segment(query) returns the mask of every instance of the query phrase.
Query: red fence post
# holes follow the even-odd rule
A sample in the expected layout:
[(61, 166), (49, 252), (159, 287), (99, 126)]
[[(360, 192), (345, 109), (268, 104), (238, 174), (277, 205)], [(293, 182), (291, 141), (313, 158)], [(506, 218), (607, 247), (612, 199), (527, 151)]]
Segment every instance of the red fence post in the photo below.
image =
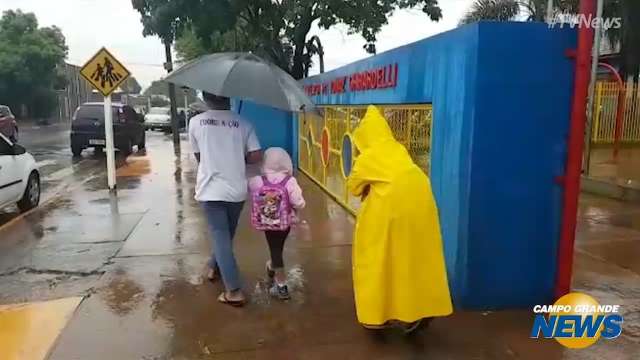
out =
[(625, 114), (626, 90), (623, 84), (620, 88), (618, 96), (618, 105), (616, 114), (616, 118), (614, 136), (614, 140), (613, 159), (615, 163), (617, 160), (619, 149), (619, 144), (622, 136), (623, 126)]
[[(586, 111), (590, 73), (591, 58), (594, 36), (594, 29), (581, 23), (578, 32), (578, 41), (573, 101), (568, 142), (568, 150), (564, 183), (563, 209), (560, 242), (558, 252), (555, 294), (557, 299), (570, 291), (571, 285), (575, 235), (577, 216), (578, 198), (580, 191), (580, 179), (582, 167), (582, 156), (584, 141), (584, 135), (586, 119)], [(593, 18), (596, 12), (596, 0), (581, 0), (579, 13), (589, 19)]]

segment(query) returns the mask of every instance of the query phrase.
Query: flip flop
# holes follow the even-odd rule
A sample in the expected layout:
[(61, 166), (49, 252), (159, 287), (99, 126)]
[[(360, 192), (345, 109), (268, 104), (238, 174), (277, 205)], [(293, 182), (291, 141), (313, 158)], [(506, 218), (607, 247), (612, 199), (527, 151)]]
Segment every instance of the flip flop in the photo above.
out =
[(241, 307), (245, 305), (246, 303), (246, 299), (244, 300), (232, 300), (228, 299), (225, 292), (224, 292), (220, 294), (218, 298), (217, 297), (218, 302), (235, 307)]

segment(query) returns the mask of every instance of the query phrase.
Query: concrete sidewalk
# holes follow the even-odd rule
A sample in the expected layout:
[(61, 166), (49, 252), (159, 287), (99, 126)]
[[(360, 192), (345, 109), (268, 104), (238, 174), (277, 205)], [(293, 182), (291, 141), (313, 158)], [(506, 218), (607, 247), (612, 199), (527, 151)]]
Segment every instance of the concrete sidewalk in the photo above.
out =
[[(239, 310), (215, 302), (222, 287), (202, 280), (210, 245), (205, 222), (198, 204), (193, 200), (195, 168), (187, 142), (182, 144), (182, 155), (176, 157), (169, 139), (156, 133), (149, 138), (147, 155), (130, 158), (118, 171), (118, 197), (116, 202), (104, 189), (104, 178), (88, 181), (8, 229), (0, 229), (0, 237), (9, 230), (25, 244), (17, 261), (0, 256), (1, 303), (44, 300), (81, 295), (86, 296), (51, 352), (50, 360), (145, 359), (324, 359), (335, 357), (352, 359), (637, 359), (640, 352), (640, 269), (637, 257), (640, 252), (640, 207), (588, 196), (582, 198), (575, 267), (575, 289), (595, 296), (602, 303), (622, 304), (625, 318), (622, 336), (616, 340), (599, 342), (585, 351), (563, 349), (555, 340), (530, 339), (532, 311), (458, 312), (447, 318), (436, 319), (428, 329), (412, 339), (393, 334), (382, 339), (372, 337), (356, 324), (351, 277), (351, 239), (354, 219), (304, 176), (300, 176), (308, 206), (300, 215), (304, 222), (291, 233), (284, 256), (292, 278), (293, 299), (285, 304), (267, 297), (263, 283), (267, 246), (261, 234), (250, 230), (246, 205), (236, 239), (236, 251), (250, 304)], [(67, 252), (47, 253), (47, 246), (65, 241)], [(24, 280), (29, 274), (40, 271), (43, 278)]]

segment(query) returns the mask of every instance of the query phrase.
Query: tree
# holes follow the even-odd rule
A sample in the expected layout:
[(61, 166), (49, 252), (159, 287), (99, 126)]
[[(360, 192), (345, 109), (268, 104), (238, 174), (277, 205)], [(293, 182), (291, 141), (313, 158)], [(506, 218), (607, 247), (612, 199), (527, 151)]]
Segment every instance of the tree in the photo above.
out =
[(51, 27), (39, 28), (36, 16), (31, 13), (10, 10), (4, 12), (0, 22), (0, 99), (19, 113), (21, 108), (25, 106), (30, 116), (41, 117), (48, 117), (55, 104), (55, 88), (64, 88), (63, 64), (68, 50), (62, 32), (56, 26)]
[(640, 74), (640, 1), (634, 0), (609, 0), (605, 2), (604, 14), (603, 18), (622, 17), (622, 27), (609, 29), (606, 34), (613, 46), (620, 49), (621, 61), (621, 72), (623, 76), (630, 77), (636, 84), (639, 80)]
[(465, 15), (461, 21), (462, 24), (470, 23), (482, 20), (487, 20), (508, 21), (514, 19), (520, 12), (520, 6), (516, 0), (477, 0), (472, 5), (469, 11)]
[(184, 40), (185, 45), (178, 47), (179, 54), (186, 59), (196, 53), (182, 50), (227, 51), (231, 50), (244, 51), (250, 50), (259, 55), (264, 56), (285, 70), (291, 73), (294, 78), (302, 78), (311, 58), (306, 51), (312, 49), (308, 44), (308, 35), (313, 24), (317, 23), (321, 28), (327, 29), (337, 24), (345, 24), (351, 33), (359, 33), (365, 39), (365, 48), (370, 52), (375, 50), (376, 35), (387, 22), (388, 17), (397, 9), (412, 8), (419, 8), (434, 21), (441, 19), (442, 13), (437, 0), (364, 0), (354, 1), (332, 0), (227, 0), (229, 6), (224, 8), (229, 10), (234, 22), (229, 30), (211, 29), (210, 13), (203, 12), (197, 17), (190, 17), (188, 21), (190, 28), (201, 45), (194, 45), (194, 37)]
[[(622, 18), (622, 24), (620, 28), (613, 28), (606, 29), (605, 35), (614, 47), (618, 47), (622, 56), (621, 73), (632, 78), (637, 82), (640, 75), (640, 0), (605, 0), (603, 18)], [(463, 24), (481, 20), (496, 20), (505, 21), (512, 20), (517, 17), (521, 17), (529, 21), (545, 21), (547, 0), (476, 0), (462, 20)], [(577, 14), (580, 0), (554, 0), (554, 13)]]
[[(146, 89), (144, 91), (142, 95), (147, 97), (160, 96), (168, 98), (169, 96), (168, 88), (167, 83), (161, 80), (156, 80), (158, 81), (153, 81), (151, 85)], [(198, 101), (196, 91), (192, 89), (188, 89), (187, 94), (188, 102), (190, 103)], [(178, 98), (181, 99), (184, 95), (184, 90), (179, 88), (178, 94)]]

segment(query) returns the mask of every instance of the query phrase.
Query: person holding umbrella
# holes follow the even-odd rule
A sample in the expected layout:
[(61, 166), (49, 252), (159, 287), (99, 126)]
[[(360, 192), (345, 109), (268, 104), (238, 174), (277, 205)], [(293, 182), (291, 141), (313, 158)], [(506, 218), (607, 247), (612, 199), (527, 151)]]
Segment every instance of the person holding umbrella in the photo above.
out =
[(261, 147), (253, 127), (238, 114), (230, 110), (230, 98), (203, 92), (203, 98), (210, 109), (194, 117), (190, 122), (189, 137), (195, 157), (199, 163), (196, 182), (195, 199), (201, 203), (205, 212), (212, 238), (213, 252), (209, 261), (208, 279), (213, 282), (217, 281), (221, 276), (226, 290), (218, 296), (218, 301), (234, 306), (243, 306), (247, 300), (241, 290), (241, 282), (232, 244), (241, 211), (247, 195), (247, 179), (245, 173), (245, 163), (258, 163), (261, 159)]
[(196, 156), (200, 160), (196, 188), (196, 199), (202, 202), (214, 240), (214, 254), (209, 263), (210, 269), (208, 277), (215, 281), (220, 273), (226, 289), (217, 299), (227, 305), (242, 306), (246, 300), (240, 289), (240, 283), (237, 266), (231, 245), (240, 212), (247, 193), (247, 181), (245, 177), (245, 161), (251, 163), (260, 161), (261, 155), (259, 142), (252, 126), (236, 113), (230, 111), (230, 97), (239, 100), (241, 109), (243, 99), (286, 111), (317, 111), (313, 103), (296, 80), (277, 66), (251, 53), (230, 52), (205, 55), (176, 69), (165, 78), (167, 82), (203, 91), (204, 100), (211, 109), (192, 118), (189, 127), (189, 134)]

